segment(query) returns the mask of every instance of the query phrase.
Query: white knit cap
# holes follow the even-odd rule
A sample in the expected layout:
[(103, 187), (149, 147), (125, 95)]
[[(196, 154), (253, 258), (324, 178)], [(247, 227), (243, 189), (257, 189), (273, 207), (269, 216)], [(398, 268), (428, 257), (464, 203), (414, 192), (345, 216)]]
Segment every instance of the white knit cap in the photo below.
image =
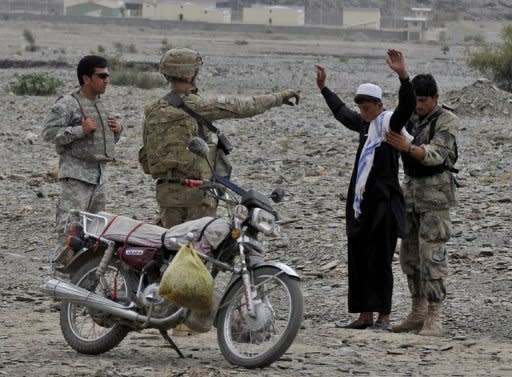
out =
[(359, 96), (369, 96), (375, 98), (379, 100), (382, 100), (382, 89), (378, 86), (374, 84), (370, 83), (365, 83), (360, 85), (357, 89), (356, 94), (356, 98)]

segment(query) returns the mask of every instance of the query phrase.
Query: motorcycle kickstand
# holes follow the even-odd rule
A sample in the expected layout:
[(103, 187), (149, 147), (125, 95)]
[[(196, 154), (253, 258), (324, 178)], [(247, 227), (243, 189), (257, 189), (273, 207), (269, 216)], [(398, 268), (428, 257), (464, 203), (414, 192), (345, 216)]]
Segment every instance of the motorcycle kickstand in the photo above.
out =
[(168, 334), (168, 332), (164, 330), (160, 330), (160, 333), (161, 335), (164, 339), (170, 346), (170, 347), (174, 349), (181, 358), (183, 358), (185, 357), (178, 347), (177, 346), (172, 339)]

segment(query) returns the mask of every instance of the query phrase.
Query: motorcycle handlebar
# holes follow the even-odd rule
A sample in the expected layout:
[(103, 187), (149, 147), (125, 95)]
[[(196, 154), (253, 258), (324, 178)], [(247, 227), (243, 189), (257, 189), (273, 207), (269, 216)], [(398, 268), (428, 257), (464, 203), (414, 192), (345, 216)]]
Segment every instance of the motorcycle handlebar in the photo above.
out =
[(221, 189), (227, 188), (242, 197), (246, 192), (246, 191), (232, 182), (228, 179), (224, 177), (219, 176), (218, 174), (214, 173), (214, 179), (213, 177), (214, 182), (205, 180), (191, 179), (185, 179), (180, 182), (187, 187), (195, 188), (204, 189), (216, 188)]
[(205, 183), (205, 181), (204, 180), (194, 179), (185, 179), (180, 183), (185, 186), (191, 188), (198, 188), (202, 187)]
[(221, 184), (212, 182), (206, 180), (194, 179), (184, 179), (181, 183), (187, 187), (192, 188), (204, 189), (204, 190), (208, 189), (213, 188), (223, 189), (225, 187)]

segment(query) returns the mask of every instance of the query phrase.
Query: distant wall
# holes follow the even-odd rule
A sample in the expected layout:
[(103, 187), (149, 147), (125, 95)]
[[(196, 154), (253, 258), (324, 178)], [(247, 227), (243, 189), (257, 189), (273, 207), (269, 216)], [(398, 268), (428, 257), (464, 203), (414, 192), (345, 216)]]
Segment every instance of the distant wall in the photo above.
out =
[(216, 30), (224, 32), (267, 33), (271, 30), (271, 32), (298, 35), (313, 34), (337, 37), (347, 39), (356, 38), (360, 39), (363, 36), (371, 40), (394, 41), (407, 39), (407, 31), (384, 30), (344, 29), (333, 27), (309, 26), (277, 26), (234, 24), (224, 24), (200, 22), (185, 22), (161, 20), (155, 20), (132, 18), (116, 18), (76, 16), (54, 16), (44, 15), (0, 13), (0, 19), (7, 20), (17, 20), (22, 21), (26, 20), (43, 21), (54, 23), (59, 23), (104, 25), (108, 24), (159, 29), (172, 29), (177, 28), (182, 30), (199, 31), (203, 30), (208, 31)]

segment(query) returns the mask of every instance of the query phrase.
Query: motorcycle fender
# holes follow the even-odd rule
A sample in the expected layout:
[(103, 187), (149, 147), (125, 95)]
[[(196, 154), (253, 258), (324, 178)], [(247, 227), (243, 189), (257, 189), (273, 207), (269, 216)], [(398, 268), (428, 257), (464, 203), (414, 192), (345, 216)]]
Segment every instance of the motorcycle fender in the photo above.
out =
[[(256, 265), (253, 269), (255, 271), (260, 268), (269, 267), (274, 267), (280, 269), (282, 272), (291, 277), (300, 280), (300, 277), (294, 269), (287, 265), (281, 262), (267, 261), (269, 262), (264, 262)], [(232, 290), (235, 283), (241, 279), (241, 276), (237, 276), (228, 283), (228, 286), (223, 295), (218, 308), (223, 307), (226, 303), (227, 299), (230, 295)], [(219, 310), (217, 308), (217, 313), (215, 314), (214, 325), (217, 328), (218, 314)]]
[(281, 262), (269, 261), (261, 263), (260, 263), (255, 266), (255, 270), (262, 267), (274, 267), (279, 269), (289, 276), (300, 280), (300, 276), (298, 274), (294, 269), (287, 265)]
[(97, 256), (99, 252), (95, 252), (91, 249), (84, 249), (86, 250), (81, 250), (75, 254), (71, 260), (66, 266), (59, 269), (60, 272), (65, 273), (70, 273), (76, 270), (88, 260)]

